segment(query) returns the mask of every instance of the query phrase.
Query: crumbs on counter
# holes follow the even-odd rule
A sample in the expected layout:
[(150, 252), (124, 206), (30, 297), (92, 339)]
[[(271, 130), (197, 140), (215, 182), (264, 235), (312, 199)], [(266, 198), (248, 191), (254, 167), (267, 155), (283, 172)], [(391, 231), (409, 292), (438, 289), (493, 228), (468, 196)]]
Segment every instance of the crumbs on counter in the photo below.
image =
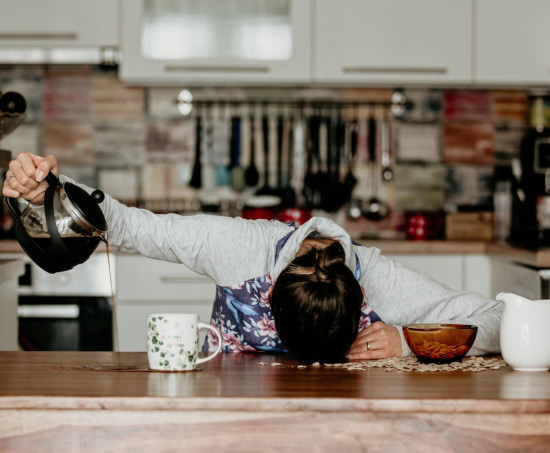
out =
[[(420, 363), (416, 357), (394, 358), (364, 361), (352, 361), (344, 363), (331, 363), (323, 364), (324, 367), (331, 368), (339, 368), (350, 371), (363, 371), (373, 367), (383, 368), (387, 371), (409, 372), (413, 371), (422, 372), (453, 371), (459, 370), (464, 371), (474, 371), (495, 370), (508, 365), (503, 359), (495, 357), (484, 357), (472, 356), (463, 359), (461, 362), (453, 362), (448, 364)], [(322, 366), (318, 361), (309, 366), (316, 368)], [(300, 364), (295, 367), (299, 369), (307, 369), (307, 365)], [(270, 366), (283, 366), (283, 364), (278, 362), (273, 362)], [(265, 361), (257, 363), (262, 366), (269, 365)]]

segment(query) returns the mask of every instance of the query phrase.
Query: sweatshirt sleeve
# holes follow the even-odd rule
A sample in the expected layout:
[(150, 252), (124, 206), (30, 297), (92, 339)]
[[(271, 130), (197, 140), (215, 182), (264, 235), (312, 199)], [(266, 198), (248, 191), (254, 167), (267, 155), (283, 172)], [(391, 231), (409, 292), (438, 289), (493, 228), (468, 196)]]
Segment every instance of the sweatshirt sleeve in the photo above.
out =
[(397, 326), (401, 335), (404, 356), (410, 355), (411, 352), (403, 337), (402, 326), (411, 323), (455, 323), (476, 325), (478, 329), (476, 340), (467, 355), (480, 355), (500, 352), (500, 325), (503, 309), (503, 302), (486, 298), (473, 292), (465, 291), (457, 291), (419, 272), (413, 270), (384, 256), (376, 248), (358, 247), (357, 249), (364, 270), (361, 281), (369, 304), (385, 323)]
[[(270, 272), (273, 266), (277, 239), (285, 235), (290, 227), (280, 222), (261, 220), (249, 220), (211, 215), (156, 214), (150, 211), (126, 206), (106, 194), (105, 199), (100, 206), (106, 219), (108, 227), (107, 236), (109, 243), (122, 252), (138, 253), (150, 258), (174, 262), (180, 262), (195, 272), (210, 277), (218, 284), (229, 285)], [(88, 187), (79, 185), (89, 192), (93, 190)]]

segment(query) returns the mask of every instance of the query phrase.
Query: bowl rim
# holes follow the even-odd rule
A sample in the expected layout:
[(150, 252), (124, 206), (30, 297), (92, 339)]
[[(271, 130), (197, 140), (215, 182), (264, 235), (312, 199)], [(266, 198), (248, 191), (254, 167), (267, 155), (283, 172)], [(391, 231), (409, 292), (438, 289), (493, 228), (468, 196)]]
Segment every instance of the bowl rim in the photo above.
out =
[(406, 330), (417, 332), (433, 332), (438, 331), (461, 330), (477, 330), (478, 326), (466, 324), (442, 323), (417, 323), (413, 324), (407, 324), (401, 327)]

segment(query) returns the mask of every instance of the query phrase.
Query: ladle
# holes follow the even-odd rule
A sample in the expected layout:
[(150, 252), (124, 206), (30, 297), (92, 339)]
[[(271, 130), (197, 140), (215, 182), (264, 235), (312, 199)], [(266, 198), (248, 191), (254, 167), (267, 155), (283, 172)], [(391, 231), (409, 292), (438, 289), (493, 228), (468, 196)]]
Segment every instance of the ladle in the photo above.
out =
[(371, 196), (365, 203), (362, 210), (362, 213), (365, 218), (372, 221), (378, 221), (384, 218), (388, 215), (388, 207), (377, 195), (376, 153), (376, 120), (370, 116), (368, 124), (368, 141), (369, 163), (370, 185)]

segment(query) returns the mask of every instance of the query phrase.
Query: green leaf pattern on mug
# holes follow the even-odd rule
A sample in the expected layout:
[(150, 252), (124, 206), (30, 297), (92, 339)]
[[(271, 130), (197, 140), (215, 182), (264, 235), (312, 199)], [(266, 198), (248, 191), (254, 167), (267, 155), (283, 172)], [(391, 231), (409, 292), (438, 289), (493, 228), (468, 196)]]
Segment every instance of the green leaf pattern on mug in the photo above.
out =
[(162, 322), (167, 324), (167, 320), (160, 316), (151, 318), (148, 324), (148, 348), (149, 352), (158, 355), (158, 363), (159, 367), (166, 371), (187, 370), (191, 370), (195, 369), (196, 365), (198, 346), (198, 338), (196, 339), (192, 350), (186, 350), (179, 347), (170, 349), (170, 344), (163, 348), (164, 343), (161, 339), (157, 323)]

